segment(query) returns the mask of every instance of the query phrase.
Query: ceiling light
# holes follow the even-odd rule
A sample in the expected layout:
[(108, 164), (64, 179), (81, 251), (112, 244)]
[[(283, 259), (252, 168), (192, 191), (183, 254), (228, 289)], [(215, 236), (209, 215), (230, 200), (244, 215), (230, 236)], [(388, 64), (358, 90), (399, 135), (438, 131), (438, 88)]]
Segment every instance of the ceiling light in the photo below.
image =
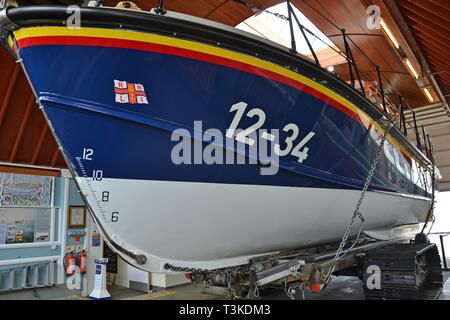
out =
[(405, 61), (408, 67), (413, 74), (416, 79), (418, 79), (419, 78), (417, 73), (413, 67), (410, 62), (406, 57), (405, 60)]
[(330, 66), (326, 69), (330, 72), (333, 72), (335, 70), (334, 67), (335, 66)]
[(429, 91), (426, 87), (424, 90), (424, 91), (426, 95), (430, 102), (433, 102), (434, 100)]
[(386, 33), (389, 37), (390, 39), (393, 43), (396, 48), (399, 49), (399, 45), (398, 43), (389, 29), (383, 20), (380, 18), (379, 20), (380, 24), (383, 28)]

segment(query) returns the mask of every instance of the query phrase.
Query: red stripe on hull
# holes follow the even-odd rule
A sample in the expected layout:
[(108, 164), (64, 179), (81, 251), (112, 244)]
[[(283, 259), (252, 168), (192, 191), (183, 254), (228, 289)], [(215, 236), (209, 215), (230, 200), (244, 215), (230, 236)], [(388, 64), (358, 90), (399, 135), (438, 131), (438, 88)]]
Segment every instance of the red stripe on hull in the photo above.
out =
[(283, 83), (309, 94), (331, 105), (344, 112), (359, 122), (361, 122), (358, 115), (330, 97), (300, 82), (265, 69), (237, 61), (200, 52), (171, 46), (130, 40), (107, 38), (76, 36), (47, 36), (43, 37), (32, 37), (19, 40), (19, 47), (24, 48), (29, 46), (42, 45), (69, 45), (92, 46), (114, 47), (155, 52), (191, 58), (229, 67), (251, 73)]

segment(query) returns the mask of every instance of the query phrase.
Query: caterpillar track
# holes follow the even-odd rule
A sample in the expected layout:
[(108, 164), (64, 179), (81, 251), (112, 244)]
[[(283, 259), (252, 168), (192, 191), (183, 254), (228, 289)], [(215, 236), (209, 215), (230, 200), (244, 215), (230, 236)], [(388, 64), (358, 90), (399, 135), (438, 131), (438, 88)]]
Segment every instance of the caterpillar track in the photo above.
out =
[(364, 291), (366, 299), (404, 299), (433, 300), (437, 298), (442, 290), (443, 282), (442, 272), (439, 253), (436, 245), (425, 242), (421, 242), (416, 239), (415, 243), (407, 244), (395, 244), (388, 246), (367, 251), (363, 259), (363, 270), (367, 270), (371, 266), (378, 266), (380, 270), (381, 279), (379, 288), (368, 288), (368, 281), (371, 282), (373, 278), (369, 279), (373, 273), (363, 272)]

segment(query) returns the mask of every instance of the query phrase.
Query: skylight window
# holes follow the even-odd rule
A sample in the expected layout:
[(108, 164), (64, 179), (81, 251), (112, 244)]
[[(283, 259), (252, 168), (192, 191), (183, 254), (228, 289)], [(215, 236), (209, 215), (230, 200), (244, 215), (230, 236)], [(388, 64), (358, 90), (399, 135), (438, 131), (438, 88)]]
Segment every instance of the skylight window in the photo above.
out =
[[(235, 27), (237, 28), (273, 41), (289, 48), (291, 47), (291, 40), (289, 24), (287, 19), (288, 15), (287, 5), (283, 2), (269, 8), (264, 12), (259, 12), (240, 23)], [(331, 47), (338, 51), (340, 50), (310, 21), (293, 5), (292, 6), (294, 11), (300, 23), (314, 34), (314, 36), (307, 32), (305, 32), (311, 45), (319, 59), (321, 66), (325, 68), (345, 62), (346, 59), (329, 47)], [(295, 20), (293, 26), (297, 52), (312, 58), (311, 52)]]

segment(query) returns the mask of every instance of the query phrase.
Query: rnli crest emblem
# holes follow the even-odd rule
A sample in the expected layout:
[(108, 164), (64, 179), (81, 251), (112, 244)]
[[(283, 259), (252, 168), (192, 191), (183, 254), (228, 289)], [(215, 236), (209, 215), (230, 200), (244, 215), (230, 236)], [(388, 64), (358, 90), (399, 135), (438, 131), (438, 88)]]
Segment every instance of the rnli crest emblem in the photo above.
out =
[(115, 97), (115, 101), (119, 103), (142, 104), (148, 104), (148, 102), (144, 87), (142, 84), (132, 83), (125, 81), (114, 80)]

